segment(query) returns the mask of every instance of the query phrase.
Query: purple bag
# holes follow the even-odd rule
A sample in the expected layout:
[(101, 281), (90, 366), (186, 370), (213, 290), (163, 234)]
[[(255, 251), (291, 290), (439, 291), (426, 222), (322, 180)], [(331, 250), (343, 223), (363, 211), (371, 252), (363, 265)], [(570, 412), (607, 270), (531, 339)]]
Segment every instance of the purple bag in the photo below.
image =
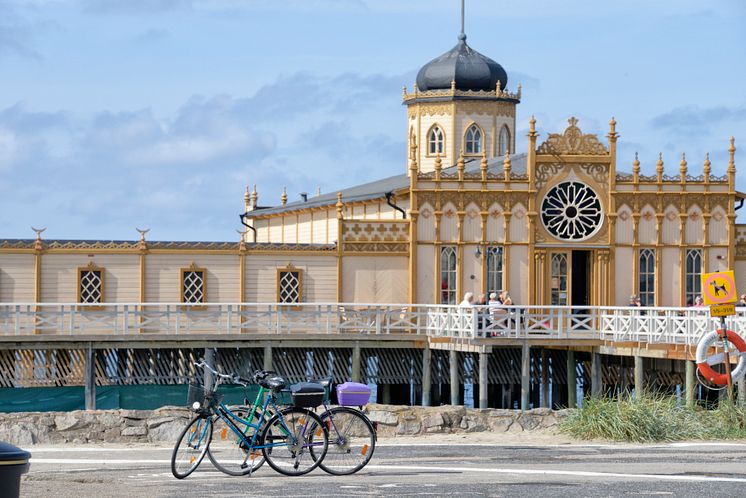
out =
[(336, 386), (338, 402), (340, 406), (362, 406), (368, 403), (370, 398), (371, 390), (367, 385), (353, 382), (346, 382)]

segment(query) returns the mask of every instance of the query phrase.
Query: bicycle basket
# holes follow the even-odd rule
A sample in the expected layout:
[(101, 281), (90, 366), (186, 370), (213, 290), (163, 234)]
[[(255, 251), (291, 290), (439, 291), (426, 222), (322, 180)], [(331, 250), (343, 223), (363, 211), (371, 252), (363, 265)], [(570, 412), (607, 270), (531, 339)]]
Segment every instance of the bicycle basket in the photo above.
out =
[(187, 407), (192, 408), (195, 402), (199, 402), (200, 407), (213, 406), (217, 406), (224, 397), (222, 394), (206, 390), (203, 386), (196, 384), (188, 384), (187, 403)]

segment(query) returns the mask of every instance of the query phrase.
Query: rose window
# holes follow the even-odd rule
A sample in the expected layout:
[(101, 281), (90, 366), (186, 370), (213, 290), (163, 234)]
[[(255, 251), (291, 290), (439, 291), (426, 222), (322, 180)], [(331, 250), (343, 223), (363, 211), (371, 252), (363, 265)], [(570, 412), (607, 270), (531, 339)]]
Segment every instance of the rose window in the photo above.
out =
[(602, 225), (603, 215), (600, 199), (592, 189), (583, 183), (572, 181), (566, 181), (555, 186), (547, 193), (541, 205), (541, 217), (543, 225), (550, 234), (561, 240), (578, 241), (586, 240), (596, 233)]

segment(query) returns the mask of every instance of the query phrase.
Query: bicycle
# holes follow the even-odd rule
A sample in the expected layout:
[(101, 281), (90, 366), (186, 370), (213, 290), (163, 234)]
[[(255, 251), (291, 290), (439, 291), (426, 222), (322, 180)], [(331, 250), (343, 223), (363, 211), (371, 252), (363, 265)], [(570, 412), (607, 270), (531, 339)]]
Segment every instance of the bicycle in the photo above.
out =
[[(220, 421), (226, 426), (220, 428), (221, 433), (230, 430), (237, 441), (232, 452), (239, 455), (232, 460), (219, 458), (213, 453), (211, 459), (221, 470), (229, 468), (240, 475), (250, 474), (264, 462), (255, 460), (259, 449), (264, 460), (279, 473), (290, 476), (302, 475), (312, 471), (323, 461), (328, 449), (328, 431), (316, 414), (303, 408), (293, 407), (278, 409), (275, 402), (276, 393), (285, 387), (285, 381), (281, 377), (263, 372), (255, 373), (253, 381), (270, 392), (263, 401), (258, 423), (253, 422), (254, 417), (243, 419), (232, 412), (222, 401), (222, 396), (216, 392), (222, 380), (227, 380), (245, 386), (252, 382), (241, 377), (222, 374), (202, 361), (194, 364), (211, 372), (216, 380), (207, 389), (190, 385), (189, 400), (196, 415), (181, 433), (172, 453), (171, 466), (173, 475), (180, 479), (186, 478), (198, 467), (208, 452), (212, 441), (216, 421)], [(270, 406), (274, 414), (264, 423)], [(303, 459), (307, 452), (312, 458)], [(323, 438), (320, 442), (314, 438)]]

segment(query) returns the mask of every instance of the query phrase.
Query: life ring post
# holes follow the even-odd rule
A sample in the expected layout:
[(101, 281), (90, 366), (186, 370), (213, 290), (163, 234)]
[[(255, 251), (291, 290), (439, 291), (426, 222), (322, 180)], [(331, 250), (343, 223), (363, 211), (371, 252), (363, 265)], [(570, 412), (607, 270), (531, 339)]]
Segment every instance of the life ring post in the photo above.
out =
[(718, 332), (723, 343), (725, 371), (727, 383), (727, 394), (729, 401), (733, 401), (733, 385), (730, 361), (729, 348), (729, 343), (727, 334), (726, 319), (725, 317), (720, 317), (720, 329)]

